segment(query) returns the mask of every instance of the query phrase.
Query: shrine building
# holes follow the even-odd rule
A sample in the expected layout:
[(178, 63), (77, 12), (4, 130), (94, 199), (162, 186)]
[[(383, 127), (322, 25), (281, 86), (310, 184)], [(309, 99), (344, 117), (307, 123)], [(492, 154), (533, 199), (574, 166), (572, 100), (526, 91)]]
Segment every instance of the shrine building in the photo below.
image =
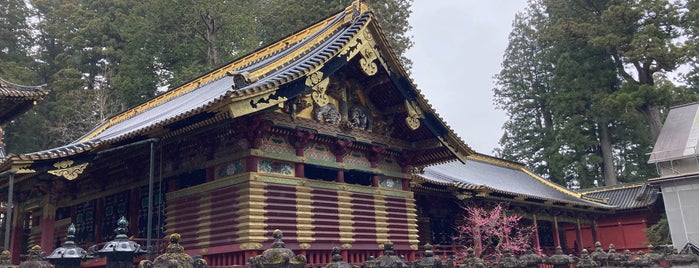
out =
[(604, 199), (568, 190), (530, 172), (523, 165), (474, 152), (460, 139), (424, 98), (387, 42), (372, 12), (359, 0), (342, 11), (112, 117), (70, 144), (37, 152), (10, 155), (0, 162), (0, 199), (14, 203), (10, 246), (13, 263), (19, 263), (22, 245), (39, 245), (49, 253), (64, 236), (67, 226), (73, 222), (77, 230), (75, 240), (83, 249), (112, 240), (117, 219), (124, 215), (129, 221), (129, 236), (157, 251), (165, 235), (177, 232), (189, 254), (203, 256), (211, 266), (241, 265), (271, 245), (273, 229), (283, 230), (285, 245), (317, 264), (331, 262), (331, 247), (341, 247), (346, 261), (357, 264), (381, 253), (381, 246), (390, 240), (398, 253), (413, 261), (419, 249), (427, 243), (437, 244), (442, 253), (456, 250), (450, 238), (463, 206), (508, 203), (512, 212), (522, 215), (526, 222), (535, 226), (538, 233), (532, 244), (546, 253), (575, 241), (579, 248), (593, 248), (591, 241), (598, 241), (597, 220), (617, 210)]

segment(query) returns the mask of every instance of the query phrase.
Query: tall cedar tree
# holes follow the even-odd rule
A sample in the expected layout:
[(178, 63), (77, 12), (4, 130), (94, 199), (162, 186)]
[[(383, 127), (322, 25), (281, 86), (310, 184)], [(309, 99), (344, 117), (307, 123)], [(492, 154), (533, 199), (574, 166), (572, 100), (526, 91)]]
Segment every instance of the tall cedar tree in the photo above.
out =
[[(629, 181), (648, 178), (655, 175), (651, 166), (645, 164), (651, 144), (659, 132), (661, 109), (673, 103), (679, 95), (687, 95), (686, 90), (674, 86), (661, 75), (672, 70), (687, 56), (688, 46), (678, 42), (680, 13), (678, 7), (665, 1), (582, 1), (536, 0), (531, 2), (526, 12), (518, 15), (505, 56), (501, 73), (496, 78), (495, 101), (509, 116), (498, 154), (507, 159), (524, 162), (546, 177), (562, 184), (567, 180), (578, 179), (586, 186), (591, 186), (594, 180), (603, 178), (606, 185), (613, 185), (620, 181)], [(522, 60), (522, 54), (529, 60)]]
[[(288, 1), (269, 0), (257, 1), (250, 0), (216, 1), (190, 0), (120, 0), (112, 1), (72, 0), (68, 1), (30, 0), (29, 5), (34, 9), (24, 11), (35, 14), (36, 25), (20, 25), (24, 33), (38, 33), (34, 38), (16, 37), (21, 40), (35, 40), (26, 47), (33, 47), (37, 53), (30, 61), (38, 65), (34, 67), (37, 83), (46, 83), (51, 95), (31, 112), (9, 125), (6, 132), (8, 151), (18, 153), (35, 151), (65, 144), (74, 140), (112, 114), (143, 102), (164, 90), (169, 89), (304, 27), (350, 5), (350, 0)], [(413, 44), (407, 33), (410, 29), (408, 22), (412, 0), (371, 0), (367, 3), (372, 7), (397, 54), (409, 65), (410, 61), (402, 55)], [(22, 1), (11, 1), (19, 8), (28, 8)], [(15, 16), (29, 18), (31, 14)]]

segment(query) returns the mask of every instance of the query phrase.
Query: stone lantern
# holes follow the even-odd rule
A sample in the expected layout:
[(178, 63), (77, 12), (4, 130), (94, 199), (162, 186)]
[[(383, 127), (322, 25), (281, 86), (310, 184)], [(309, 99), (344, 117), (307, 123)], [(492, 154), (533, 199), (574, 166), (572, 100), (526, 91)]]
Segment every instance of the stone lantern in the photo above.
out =
[(307, 262), (306, 257), (302, 255), (294, 255), (293, 251), (285, 247), (285, 244), (282, 240), (282, 231), (277, 229), (273, 233), (274, 242), (269, 249), (265, 250), (260, 256), (252, 257), (248, 260), (249, 264), (254, 268), (303, 268)]
[(169, 243), (164, 254), (156, 257), (154, 261), (146, 260), (142, 260), (139, 264), (138, 268), (166, 268), (170, 267), (191, 268), (207, 268), (208, 266), (205, 260), (199, 259), (194, 260), (193, 258), (184, 252), (184, 248), (178, 243), (181, 237), (178, 233), (174, 233), (169, 236)]
[(606, 266), (607, 261), (608, 257), (606, 252), (604, 252), (601, 246), (601, 242), (597, 241), (594, 245), (595, 246), (595, 250), (590, 254), (591, 258), (601, 266)]
[(128, 222), (124, 216), (123, 216), (118, 220), (115, 239), (105, 244), (103, 248), (97, 251), (98, 254), (107, 258), (106, 268), (132, 268), (134, 258), (138, 255), (145, 253), (141, 248), (139, 244), (129, 239), (126, 234)]
[(424, 257), (416, 262), (415, 263), (415, 267), (420, 268), (443, 268), (447, 266), (439, 259), (440, 258), (434, 257), (433, 246), (429, 243), (424, 246), (425, 250)]
[(618, 267), (625, 266), (626, 262), (629, 258), (624, 254), (617, 252), (616, 253), (615, 246), (612, 244), (609, 245), (609, 250), (607, 254), (607, 261), (608, 265), (614, 267)]
[(406, 268), (409, 266), (400, 257), (395, 255), (393, 242), (388, 241), (384, 246), (384, 255), (375, 259), (366, 261), (364, 267), (369, 268)]
[(44, 260), (45, 254), (39, 245), (35, 245), (29, 250), (27, 260), (20, 263), (19, 268), (52, 268), (53, 266), (48, 262)]
[(466, 258), (461, 266), (458, 267), (463, 268), (483, 268), (488, 267), (489, 264), (487, 263), (482, 259), (477, 256), (476, 255), (473, 248), (469, 247), (468, 249), (467, 247), (467, 254)]
[(332, 263), (329, 264), (324, 267), (327, 268), (356, 268), (356, 266), (351, 265), (343, 260), (340, 249), (336, 247), (333, 247), (332, 252)]
[(505, 249), (502, 256), (499, 261), (499, 266), (503, 268), (517, 268), (522, 266), (520, 260), (519, 262), (518, 258), (513, 255), (509, 249)]
[(519, 257), (520, 264), (524, 267), (527, 268), (537, 268), (543, 261), (543, 259), (538, 254), (534, 253), (534, 252), (531, 246), (527, 245), (525, 253)]
[(76, 268), (80, 267), (81, 261), (86, 257), (87, 253), (83, 248), (77, 247), (74, 241), (76, 229), (73, 223), (68, 227), (66, 239), (62, 247), (57, 248), (46, 258), (54, 264), (56, 268)]
[(575, 263), (575, 267), (582, 268), (589, 268), (600, 267), (600, 263), (594, 260), (587, 250), (588, 249), (583, 249), (581, 255), (581, 256), (577, 263)]
[(567, 255), (564, 254), (560, 246), (558, 246), (557, 248), (556, 246), (555, 254), (547, 258), (546, 259), (545, 263), (552, 265), (555, 268), (568, 268), (571, 264), (575, 263), (575, 260), (571, 257)]

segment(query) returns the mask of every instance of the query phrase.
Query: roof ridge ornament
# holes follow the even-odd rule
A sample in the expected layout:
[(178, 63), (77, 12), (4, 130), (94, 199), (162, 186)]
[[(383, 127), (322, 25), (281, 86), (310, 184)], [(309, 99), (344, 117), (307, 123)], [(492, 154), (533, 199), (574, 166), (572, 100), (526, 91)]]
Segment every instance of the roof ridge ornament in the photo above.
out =
[(370, 9), (364, 0), (357, 0), (353, 2), (352, 3), (352, 4), (346, 8), (345, 9), (345, 18), (344, 23), (347, 24), (352, 22), (359, 18), (362, 14), (370, 10)]
[(240, 71), (237, 70), (233, 71), (228, 71), (226, 74), (229, 76), (233, 77), (233, 89), (240, 89), (255, 82), (259, 80), (259, 77), (251, 75), (250, 72), (246, 71)]

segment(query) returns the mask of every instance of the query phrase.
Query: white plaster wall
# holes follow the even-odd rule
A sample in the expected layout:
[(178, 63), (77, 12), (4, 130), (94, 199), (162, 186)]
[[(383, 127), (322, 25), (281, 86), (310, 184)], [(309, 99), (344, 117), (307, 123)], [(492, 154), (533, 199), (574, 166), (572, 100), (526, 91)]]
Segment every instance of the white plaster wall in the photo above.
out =
[(699, 175), (696, 177), (671, 181), (660, 182), (665, 208), (668, 220), (674, 248), (681, 249), (688, 241), (699, 246)]

